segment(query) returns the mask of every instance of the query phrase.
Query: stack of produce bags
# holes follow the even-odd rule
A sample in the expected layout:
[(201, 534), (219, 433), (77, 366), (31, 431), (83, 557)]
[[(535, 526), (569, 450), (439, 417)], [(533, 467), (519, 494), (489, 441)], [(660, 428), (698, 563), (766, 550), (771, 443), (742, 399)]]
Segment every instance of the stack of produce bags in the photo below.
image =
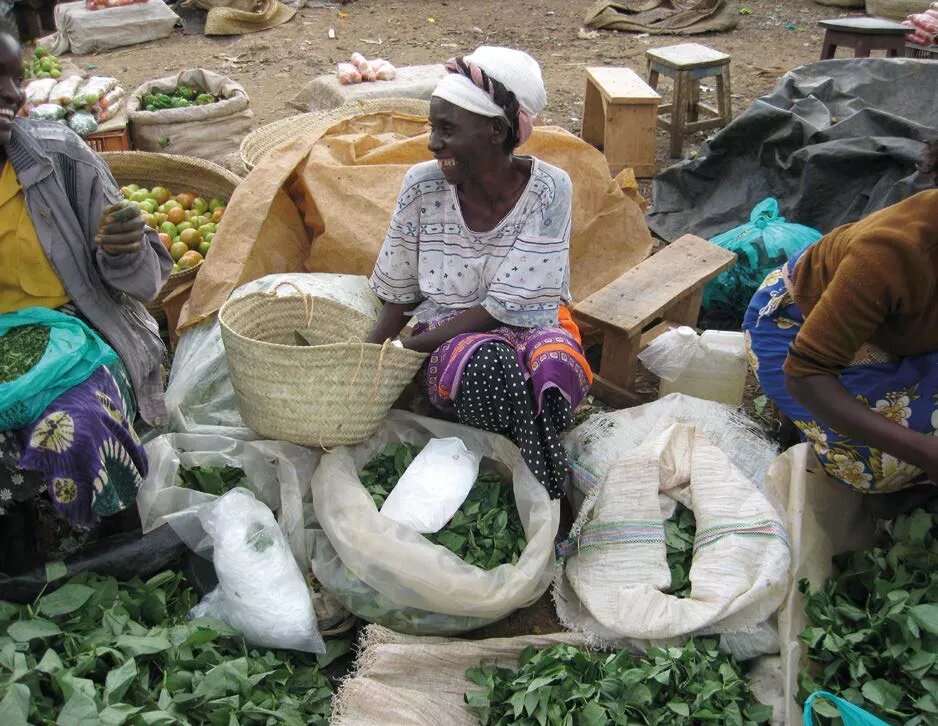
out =
[(350, 56), (350, 62), (337, 63), (337, 76), (341, 84), (347, 85), (380, 80), (394, 80), (396, 76), (396, 69), (389, 61), (379, 58), (371, 60), (366, 59), (361, 53), (355, 52)]
[(124, 92), (114, 77), (94, 76), (86, 80), (77, 75), (72, 75), (58, 81), (51, 78), (44, 78), (33, 81), (25, 88), (26, 100), (24, 111), (30, 118), (66, 124), (83, 138), (95, 132), (100, 124), (113, 118), (120, 110), (124, 102)]
[(932, 2), (928, 9), (922, 13), (910, 15), (901, 24), (913, 30), (906, 37), (908, 42), (923, 46), (938, 45), (938, 2)]

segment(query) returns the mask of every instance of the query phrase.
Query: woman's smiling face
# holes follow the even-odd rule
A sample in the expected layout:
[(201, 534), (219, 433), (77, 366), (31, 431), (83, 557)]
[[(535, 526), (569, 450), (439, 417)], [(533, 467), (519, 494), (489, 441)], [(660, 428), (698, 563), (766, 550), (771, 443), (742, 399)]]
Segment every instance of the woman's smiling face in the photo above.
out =
[(8, 146), (12, 133), (13, 119), (23, 103), (24, 95), (21, 87), (23, 80), (23, 70), (21, 50), (18, 42), (8, 33), (0, 32), (0, 147)]
[(435, 96), (431, 101), (429, 117), (431, 130), (428, 148), (437, 160), (444, 177), (451, 185), (458, 185), (473, 177), (478, 170), (490, 161), (491, 155), (501, 153), (501, 147), (493, 141), (493, 119), (473, 113)]

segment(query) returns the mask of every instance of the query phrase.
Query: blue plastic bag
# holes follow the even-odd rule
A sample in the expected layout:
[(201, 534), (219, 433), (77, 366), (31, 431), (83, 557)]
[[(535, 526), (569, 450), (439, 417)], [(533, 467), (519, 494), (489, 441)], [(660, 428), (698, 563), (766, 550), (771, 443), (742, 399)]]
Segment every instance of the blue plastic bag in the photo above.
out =
[(813, 703), (819, 697), (827, 700), (838, 709), (844, 726), (890, 726), (888, 723), (871, 714), (867, 711), (845, 700), (825, 691), (816, 691), (805, 701), (803, 715), (803, 726), (813, 726)]
[(816, 241), (822, 236), (820, 232), (812, 228), (789, 222), (779, 215), (778, 201), (770, 197), (759, 203), (751, 212), (749, 222), (717, 236), (709, 240), (714, 244), (736, 253), (738, 257), (736, 265), (724, 272), (705, 286), (702, 304), (703, 313), (716, 316), (731, 327), (737, 328), (741, 323), (750, 300), (766, 276), (786, 262), (790, 256)]
[(45, 408), (57, 397), (69, 389), (85, 381), (98, 367), (115, 362), (118, 356), (98, 335), (79, 319), (51, 309), (36, 307), (30, 307), (11, 313), (0, 315), (0, 336), (5, 335), (10, 329), (25, 325), (41, 324), (50, 327), (49, 341), (43, 355), (33, 368), (14, 380), (0, 385), (0, 431), (25, 427), (37, 419)]

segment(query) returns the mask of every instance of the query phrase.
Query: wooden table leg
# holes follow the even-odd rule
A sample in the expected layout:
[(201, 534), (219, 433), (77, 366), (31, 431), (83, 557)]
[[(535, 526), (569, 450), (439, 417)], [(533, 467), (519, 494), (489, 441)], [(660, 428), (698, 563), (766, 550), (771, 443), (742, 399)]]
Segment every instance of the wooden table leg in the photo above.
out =
[(620, 332), (607, 331), (604, 336), (599, 371), (594, 373), (594, 381), (591, 391), (596, 397), (611, 405), (618, 407), (626, 407), (635, 405), (639, 398), (629, 390), (634, 380), (636, 362), (640, 347), (641, 335), (629, 337)]
[(820, 60), (831, 59), (835, 57), (836, 49), (836, 44), (832, 40), (831, 35), (829, 30), (826, 30), (823, 42), (821, 56)]
[(581, 137), (586, 142), (598, 148), (602, 148), (604, 141), (605, 109), (601, 93), (589, 77), (587, 79), (584, 100)]
[(697, 325), (703, 298), (703, 287), (700, 290), (686, 297), (682, 300), (677, 302), (663, 313), (663, 317), (667, 320), (692, 327)]
[(670, 144), (669, 151), (671, 158), (680, 158), (682, 154), (687, 108), (687, 100), (691, 92), (690, 85), (693, 81), (688, 72), (678, 71), (675, 80), (673, 92), (674, 96), (670, 111), (671, 115), (670, 132)]

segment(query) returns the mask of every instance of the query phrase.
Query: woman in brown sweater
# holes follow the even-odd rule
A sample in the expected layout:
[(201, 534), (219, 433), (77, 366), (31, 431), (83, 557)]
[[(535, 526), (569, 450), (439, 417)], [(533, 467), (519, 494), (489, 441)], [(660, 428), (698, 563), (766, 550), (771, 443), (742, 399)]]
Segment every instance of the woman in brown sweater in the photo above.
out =
[[(852, 488), (867, 493), (889, 492), (938, 479), (938, 202), (938, 188), (923, 191), (854, 223), (838, 227), (769, 275), (751, 302), (743, 325), (750, 353), (750, 363), (765, 392), (798, 429), (803, 439), (810, 441), (827, 473)], [(927, 145), (920, 172), (938, 177), (938, 139)]]

